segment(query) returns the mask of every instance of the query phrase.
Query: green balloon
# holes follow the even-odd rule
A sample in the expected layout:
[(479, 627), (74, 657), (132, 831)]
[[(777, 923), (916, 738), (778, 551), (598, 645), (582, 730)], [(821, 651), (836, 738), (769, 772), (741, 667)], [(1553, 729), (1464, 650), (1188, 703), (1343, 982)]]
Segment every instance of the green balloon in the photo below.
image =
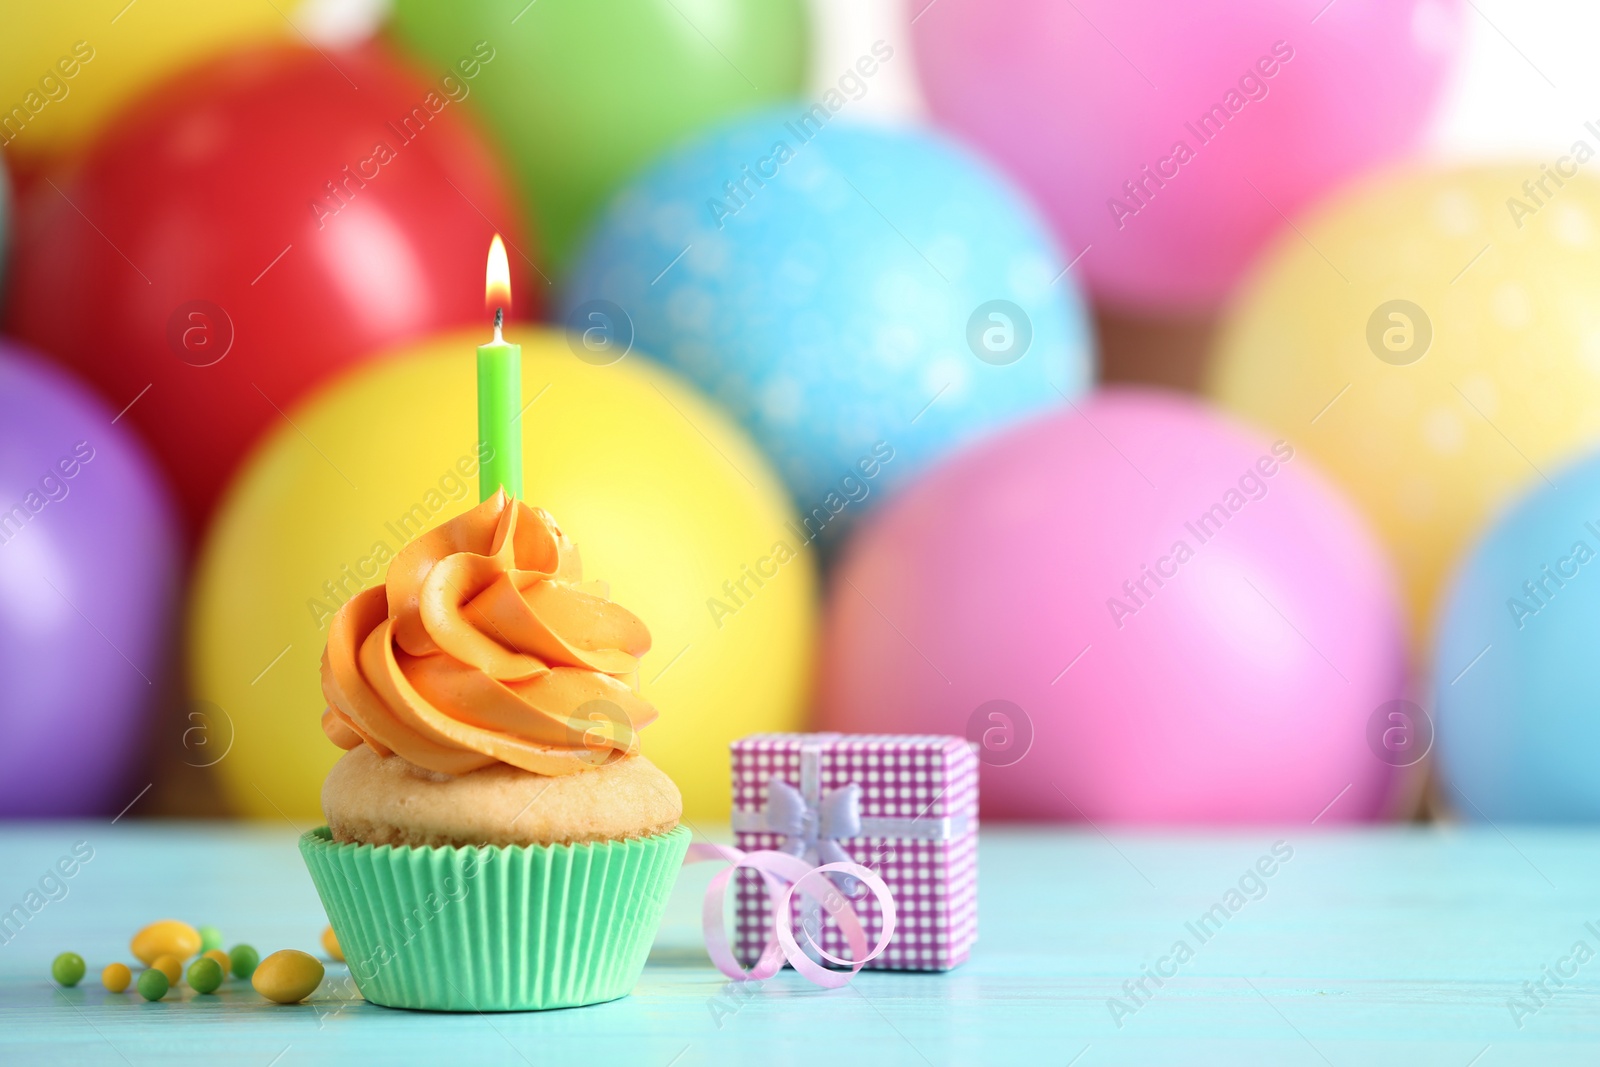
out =
[(485, 120), (512, 166), (547, 262), (564, 271), (593, 218), (620, 186), (665, 149), (691, 133), (737, 112), (796, 96), (801, 91), (809, 57), (809, 24), (803, 0), (456, 0), (396, 0), (391, 32), (421, 62), (443, 107), (460, 99)]

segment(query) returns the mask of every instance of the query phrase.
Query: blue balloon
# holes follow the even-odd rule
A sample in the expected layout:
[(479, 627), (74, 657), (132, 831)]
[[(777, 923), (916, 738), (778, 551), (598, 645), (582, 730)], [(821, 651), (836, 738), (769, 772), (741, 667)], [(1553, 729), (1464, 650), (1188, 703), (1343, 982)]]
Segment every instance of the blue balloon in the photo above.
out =
[(736, 120), (672, 152), (620, 194), (603, 216), (568, 281), (560, 307), (580, 357), (603, 364), (635, 346), (684, 373), (735, 415), (776, 462), (812, 536), (832, 537), (932, 462), (974, 438), (1080, 395), (1093, 379), (1093, 357), (1083, 301), (1043, 221), (1018, 190), (968, 152), (933, 133), (860, 124), (797, 104)]
[(1554, 480), (1518, 502), (1494, 524), (1457, 574), (1445, 601), (1434, 669), (1438, 709), (1438, 744), (1442, 775), (1457, 811), (1470, 820), (1586, 821), (1600, 818), (1600, 615), (1600, 456), (1591, 457), (1554, 476)]

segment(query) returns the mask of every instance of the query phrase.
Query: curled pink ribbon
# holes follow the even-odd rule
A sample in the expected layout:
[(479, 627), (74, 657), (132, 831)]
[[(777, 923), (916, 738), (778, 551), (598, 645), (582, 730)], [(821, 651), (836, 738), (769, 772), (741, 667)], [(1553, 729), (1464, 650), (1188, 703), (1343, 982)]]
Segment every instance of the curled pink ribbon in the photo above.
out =
[[(799, 973), (820, 987), (837, 988), (844, 986), (860, 969), (886, 949), (895, 931), (896, 913), (893, 895), (886, 883), (870, 868), (851, 862), (836, 862), (814, 866), (789, 853), (767, 850), (748, 852), (729, 846), (699, 843), (691, 845), (684, 864), (722, 859), (731, 865), (714, 876), (703, 899), (702, 922), (709, 956), (721, 972), (734, 980), (761, 980), (774, 976), (786, 961)], [(767, 886), (774, 917), (774, 934), (753, 966), (747, 972), (732, 954), (724, 922), (724, 900), (734, 872), (741, 867), (760, 872)], [(795, 937), (791, 904), (797, 892), (813, 901), (840, 927), (850, 951), (850, 960), (830, 955), (806, 932), (807, 940), (820, 958), (844, 970), (829, 969), (808, 956)], [(824, 875), (834, 871), (858, 879), (879, 902), (883, 919), (882, 930), (875, 945), (868, 951), (866, 933), (850, 902)]]

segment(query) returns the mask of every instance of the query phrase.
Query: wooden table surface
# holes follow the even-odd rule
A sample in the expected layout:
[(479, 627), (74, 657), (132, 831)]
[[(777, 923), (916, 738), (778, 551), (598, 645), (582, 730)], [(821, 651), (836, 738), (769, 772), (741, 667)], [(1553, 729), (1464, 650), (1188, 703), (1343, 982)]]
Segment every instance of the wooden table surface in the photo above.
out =
[[(980, 851), (980, 941), (970, 962), (950, 974), (863, 973), (845, 990), (820, 991), (789, 971), (753, 989), (727, 982), (706, 960), (698, 927), (699, 897), (712, 868), (687, 869), (635, 995), (606, 1005), (555, 1012), (487, 1016), (408, 1013), (335, 998), (327, 982), (310, 1006), (270, 1006), (237, 980), (217, 997), (180, 996), (157, 1003), (103, 991), (96, 976), (103, 963), (128, 958), (128, 936), (143, 923), (169, 915), (220, 926), (229, 941), (315, 951), (325, 920), (287, 825), (122, 823), (16, 823), (0, 827), (0, 910), (44, 902), (35, 915), (0, 932), (0, 1064), (269, 1065), (378, 1063), (644, 1065), (833, 1063), (1133, 1065), (1176, 1064), (1497, 1067), (1508, 1064), (1597, 1064), (1600, 1051), (1600, 831), (1394, 827), (1359, 831), (1256, 831), (1179, 835), (985, 826)], [(67, 948), (84, 955), (91, 973), (77, 989), (60, 990), (48, 980), (50, 959)], [(93, 857), (59, 884), (44, 878), (76, 846)]]

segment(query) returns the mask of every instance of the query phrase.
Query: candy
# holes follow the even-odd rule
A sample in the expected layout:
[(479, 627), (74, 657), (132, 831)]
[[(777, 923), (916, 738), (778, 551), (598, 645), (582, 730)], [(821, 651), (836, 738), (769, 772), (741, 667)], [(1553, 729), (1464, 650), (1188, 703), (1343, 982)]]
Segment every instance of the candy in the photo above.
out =
[(339, 962), (344, 962), (345, 958), (335, 932), (331, 926), (326, 927), (321, 936), (321, 942), (324, 949), (331, 958)]
[(137, 990), (147, 1001), (154, 1001), (162, 999), (171, 987), (166, 975), (161, 971), (153, 968), (143, 972), (140, 976), (137, 983)]
[(208, 994), (214, 992), (222, 983), (224, 975), (222, 968), (213, 957), (206, 955), (195, 960), (189, 967), (187, 973), (188, 984), (199, 994)]
[(198, 932), (201, 940), (200, 947), (200, 953), (205, 954), (212, 950), (221, 948), (223, 940), (222, 932), (216, 926), (206, 925), (198, 928)]
[(208, 950), (203, 953), (204, 957), (215, 960), (218, 964), (224, 979), (232, 972), (232, 961), (227, 951), (219, 947)]
[(122, 993), (129, 987), (131, 980), (131, 972), (128, 966), (120, 962), (108, 964), (102, 971), (101, 976), (102, 984), (107, 991), (114, 993)]
[(83, 979), (86, 969), (85, 962), (77, 953), (65, 952), (57, 956), (52, 963), (51, 972), (54, 980), (64, 987), (75, 987)]
[(183, 970), (182, 962), (177, 956), (170, 954), (163, 954), (150, 963), (151, 968), (159, 971), (164, 974), (170, 985), (175, 985), (180, 981)]
[(255, 970), (260, 960), (258, 952), (251, 946), (247, 944), (238, 944), (229, 953), (232, 973), (241, 978), (250, 978)]
[(148, 925), (135, 934), (129, 946), (133, 954), (140, 962), (150, 966), (158, 956), (171, 955), (181, 962), (201, 951), (201, 934), (188, 924), (177, 920), (165, 919)]
[(295, 1003), (305, 999), (320, 985), (325, 973), (323, 965), (309, 954), (294, 949), (284, 949), (273, 953), (259, 963), (252, 976), (252, 984), (256, 991), (268, 999), (283, 1004)]

